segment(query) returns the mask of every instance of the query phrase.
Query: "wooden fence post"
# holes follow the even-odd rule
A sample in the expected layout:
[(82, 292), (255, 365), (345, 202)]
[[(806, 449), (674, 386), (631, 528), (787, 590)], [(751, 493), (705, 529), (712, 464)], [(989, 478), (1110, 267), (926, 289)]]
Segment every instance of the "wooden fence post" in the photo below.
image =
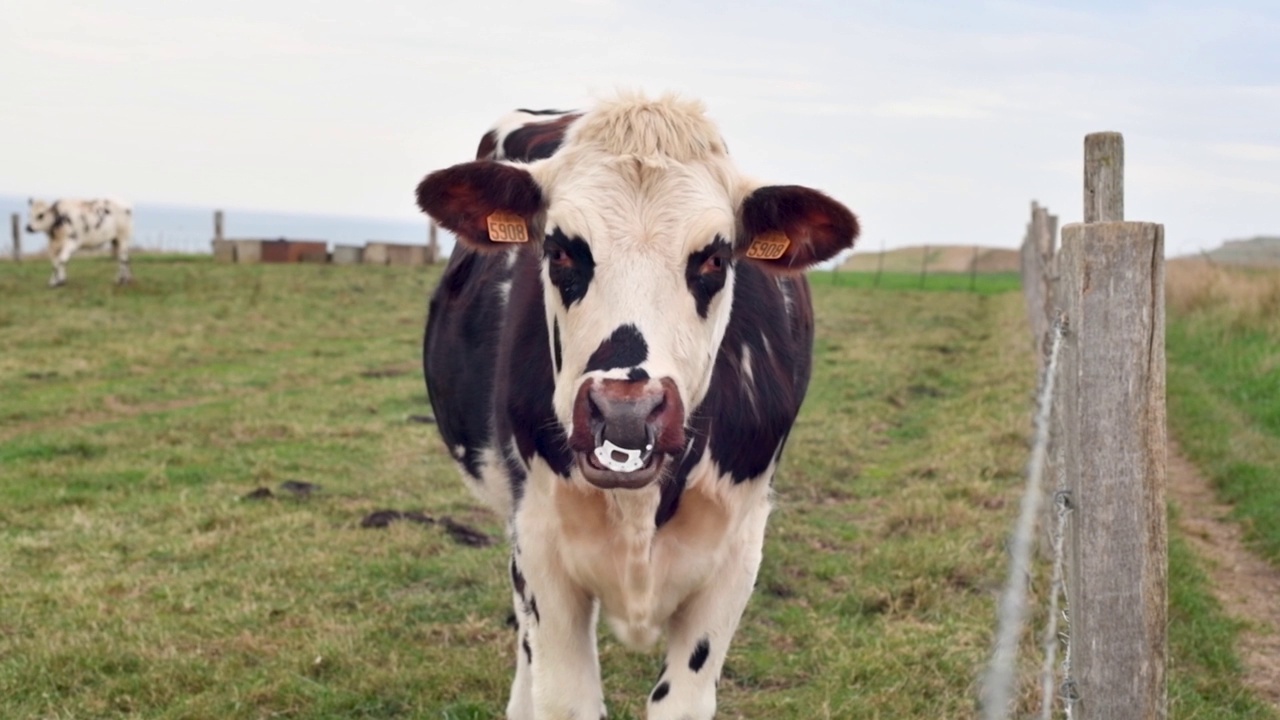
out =
[(439, 257), (439, 250), (437, 234), (438, 230), (434, 220), (428, 220), (429, 225), (428, 236), (427, 264), (432, 264), (436, 263)]
[(1068, 609), (1070, 620), (1071, 679), (1075, 686), (1074, 718), (1078, 720), (1162, 720), (1167, 717), (1167, 550), (1165, 484), (1166, 460), (1164, 257), (1162, 224), (1123, 222), (1123, 148), (1120, 134), (1103, 132), (1085, 137), (1085, 223), (1064, 226), (1059, 257), (1060, 289), (1069, 328), (1063, 347), (1060, 394), (1065, 473), (1073, 508), (1068, 545)]
[(929, 253), (929, 246), (925, 245), (923, 249), (919, 287), (922, 289), (925, 287), (925, 283)]
[(21, 262), (21, 222), (19, 213), (11, 213), (12, 258), (14, 262)]
[(877, 266), (874, 280), (873, 287), (878, 288), (880, 283), (886, 251), (885, 242), (882, 238), (881, 249), (877, 257)]
[(214, 226), (214, 241), (220, 241), (224, 240), (224, 215), (222, 210), (215, 210), (213, 218)]
[(1046, 213), (1034, 200), (1031, 205), (1031, 218), (1020, 251), (1021, 282), (1039, 368), (1043, 366), (1043, 342), (1050, 324), (1045, 311), (1046, 302), (1043, 279), (1045, 275), (1044, 255), (1040, 250)]

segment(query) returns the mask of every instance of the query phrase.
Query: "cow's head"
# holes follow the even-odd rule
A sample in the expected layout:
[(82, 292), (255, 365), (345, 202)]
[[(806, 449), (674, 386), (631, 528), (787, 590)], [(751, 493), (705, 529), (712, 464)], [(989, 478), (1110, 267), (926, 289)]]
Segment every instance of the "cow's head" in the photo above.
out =
[(575, 456), (575, 473), (601, 488), (640, 488), (662, 477), (665, 465), (685, 449), (686, 411), (697, 407), (707, 394), (715, 361), (732, 310), (735, 273), (740, 263), (754, 263), (771, 273), (797, 273), (850, 247), (859, 230), (854, 215), (839, 203), (808, 187), (759, 185), (740, 174), (728, 158), (724, 143), (698, 103), (668, 97), (655, 101), (624, 97), (597, 107), (570, 126), (561, 149), (550, 158), (526, 165), (489, 161), (469, 162), (432, 173), (417, 187), (418, 205), (470, 247), (482, 251), (512, 250), (539, 254), (555, 385), (552, 404)]
[(49, 203), (43, 200), (37, 200), (29, 197), (28, 204), (28, 221), (26, 227), (28, 233), (48, 232), (52, 230), (57, 222), (57, 214)]

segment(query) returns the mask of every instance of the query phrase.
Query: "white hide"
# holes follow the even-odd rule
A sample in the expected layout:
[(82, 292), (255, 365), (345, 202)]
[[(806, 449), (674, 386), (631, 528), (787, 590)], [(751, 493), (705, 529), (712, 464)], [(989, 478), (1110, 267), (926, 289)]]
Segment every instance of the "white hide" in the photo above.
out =
[(78, 200), (74, 199), (62, 199), (49, 203), (42, 200), (30, 199), (28, 206), (27, 232), (42, 232), (48, 236), (48, 253), (54, 269), (48, 285), (55, 287), (66, 282), (66, 264), (74, 253), (82, 248), (93, 249), (111, 243), (118, 263), (117, 282), (123, 283), (132, 279), (129, 263), (129, 248), (133, 233), (132, 209), (127, 203), (109, 199)]

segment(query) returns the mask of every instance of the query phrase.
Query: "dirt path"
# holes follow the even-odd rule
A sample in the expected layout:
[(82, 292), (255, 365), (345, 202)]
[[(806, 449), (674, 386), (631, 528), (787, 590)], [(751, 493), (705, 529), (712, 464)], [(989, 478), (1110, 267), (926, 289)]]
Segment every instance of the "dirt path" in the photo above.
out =
[(1280, 571), (1245, 548), (1240, 525), (1227, 519), (1230, 507), (1217, 501), (1208, 482), (1182, 454), (1176, 444), (1171, 443), (1168, 460), (1168, 496), (1179, 508), (1178, 525), (1196, 553), (1205, 559), (1213, 590), (1229, 616), (1247, 622), (1250, 628), (1240, 636), (1239, 652), (1246, 669), (1246, 682), (1263, 698), (1280, 708)]

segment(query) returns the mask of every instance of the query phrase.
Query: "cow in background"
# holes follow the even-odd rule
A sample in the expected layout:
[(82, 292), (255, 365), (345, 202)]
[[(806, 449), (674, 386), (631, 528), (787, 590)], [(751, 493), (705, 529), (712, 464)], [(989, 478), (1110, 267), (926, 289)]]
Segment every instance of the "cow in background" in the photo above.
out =
[(127, 203), (106, 199), (81, 200), (61, 199), (49, 203), (43, 200), (29, 199), (27, 233), (43, 232), (47, 235), (49, 256), (53, 265), (53, 273), (49, 281), (49, 287), (63, 286), (66, 281), (66, 264), (74, 253), (81, 248), (95, 249), (109, 243), (118, 264), (117, 283), (122, 284), (132, 280), (129, 262), (129, 247), (133, 233), (132, 209)]
[(814, 323), (805, 269), (852, 246), (859, 223), (845, 206), (808, 186), (760, 184), (739, 172), (700, 103), (669, 96), (656, 100), (625, 94), (582, 113), (520, 111), (507, 116), (481, 140), (478, 160), (433, 172), (417, 188), (419, 207), (460, 238), (431, 302), (424, 340), (424, 371), (439, 430), (469, 487), (507, 520), (513, 550), (509, 567), (518, 623), (515, 675), (507, 708), (508, 720), (595, 720), (606, 716), (597, 655), (596, 619), (601, 612), (624, 644), (643, 650), (666, 636), (666, 664), (646, 703), (648, 720), (707, 720), (715, 715), (718, 678), (759, 569), (775, 470), (809, 382)]

